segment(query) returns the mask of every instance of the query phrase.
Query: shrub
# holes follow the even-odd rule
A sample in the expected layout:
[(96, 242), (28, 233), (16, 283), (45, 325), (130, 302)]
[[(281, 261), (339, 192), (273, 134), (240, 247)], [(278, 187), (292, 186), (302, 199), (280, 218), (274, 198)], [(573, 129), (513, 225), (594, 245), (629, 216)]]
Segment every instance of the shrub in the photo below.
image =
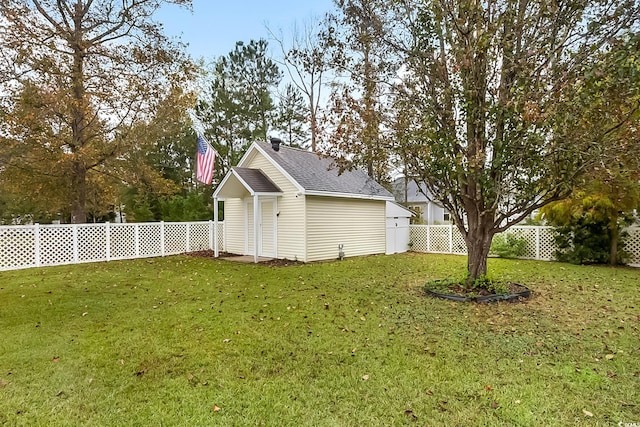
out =
[(515, 258), (523, 256), (526, 254), (527, 240), (523, 238), (520, 238), (513, 234), (508, 233), (495, 236), (492, 242), (490, 252), (502, 258)]

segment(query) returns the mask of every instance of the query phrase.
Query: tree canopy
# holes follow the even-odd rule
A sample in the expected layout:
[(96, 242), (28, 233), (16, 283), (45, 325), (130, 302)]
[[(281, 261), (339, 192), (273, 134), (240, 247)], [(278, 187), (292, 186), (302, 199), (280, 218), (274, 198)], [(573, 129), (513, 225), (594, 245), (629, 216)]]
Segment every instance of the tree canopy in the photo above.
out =
[(145, 142), (133, 138), (132, 130), (140, 123), (151, 119), (157, 106), (174, 87), (184, 84), (191, 76), (192, 67), (181, 46), (169, 40), (162, 34), (161, 26), (152, 19), (153, 14), (164, 2), (190, 6), (190, 0), (137, 0), (131, 1), (103, 0), (13, 0), (0, 2), (2, 53), (0, 91), (5, 97), (3, 104), (4, 121), (2, 131), (5, 141), (0, 148), (0, 160), (3, 182), (23, 182), (45, 199), (51, 197), (57, 199), (52, 209), (70, 216), (71, 222), (86, 223), (88, 196), (99, 183), (98, 175), (106, 162), (116, 159)]
[(640, 10), (637, 1), (605, 0), (594, 2), (551, 2), (539, 0), (500, 0), (485, 2), (474, 0), (350, 0), (344, 2), (344, 10), (353, 15), (375, 34), (375, 39), (387, 46), (397, 58), (396, 107), (410, 114), (399, 149), (408, 166), (406, 173), (425, 183), (430, 192), (450, 211), (467, 244), (469, 284), (487, 272), (486, 261), (493, 236), (525, 218), (538, 208), (568, 195), (575, 180), (591, 166), (597, 157), (599, 136), (610, 128), (602, 123), (594, 123), (594, 135), (581, 135), (571, 130), (576, 124), (571, 115), (583, 109), (572, 96), (571, 89), (583, 79), (581, 65), (607, 52), (613, 42), (637, 29)]

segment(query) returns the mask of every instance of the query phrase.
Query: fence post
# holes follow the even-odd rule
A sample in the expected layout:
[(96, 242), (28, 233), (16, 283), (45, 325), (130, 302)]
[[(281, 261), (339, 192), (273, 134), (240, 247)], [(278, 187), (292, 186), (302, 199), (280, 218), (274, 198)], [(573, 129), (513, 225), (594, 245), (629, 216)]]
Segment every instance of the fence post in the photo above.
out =
[(208, 221), (208, 226), (209, 234), (208, 232), (209, 249), (212, 250), (214, 249), (214, 243), (213, 239), (214, 233), (214, 222), (211, 220)]
[(107, 222), (105, 222), (105, 235), (106, 241), (105, 239), (106, 245), (106, 261), (110, 261), (110, 224), (107, 220)]
[(537, 226), (535, 230), (536, 230), (535, 242), (536, 248), (536, 260), (539, 260), (540, 258), (540, 226)]
[(74, 263), (78, 263), (79, 259), (78, 242), (78, 226), (77, 224), (73, 224), (72, 228), (73, 244), (73, 255)]
[(449, 253), (453, 254), (453, 224), (450, 224), (449, 227)]
[(431, 243), (430, 239), (431, 229), (431, 225), (429, 224), (427, 225), (426, 226), (426, 245), (425, 252), (430, 252), (431, 250)]
[(40, 241), (40, 224), (35, 222), (34, 227), (34, 241), (35, 259), (35, 263), (36, 267), (40, 267), (41, 266)]
[(191, 225), (190, 223), (186, 223), (186, 237), (185, 242), (186, 248), (185, 252), (190, 252), (190, 225)]
[(139, 224), (135, 224), (134, 231), (135, 255), (137, 259), (140, 257), (140, 241)]
[(161, 256), (165, 256), (165, 236), (164, 221), (160, 221), (160, 240), (161, 252)]

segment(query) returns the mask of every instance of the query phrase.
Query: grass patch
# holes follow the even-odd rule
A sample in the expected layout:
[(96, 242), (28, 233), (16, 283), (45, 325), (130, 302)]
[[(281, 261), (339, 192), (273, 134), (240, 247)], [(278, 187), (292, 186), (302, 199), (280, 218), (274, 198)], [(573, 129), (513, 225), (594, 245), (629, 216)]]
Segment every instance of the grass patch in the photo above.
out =
[(71, 425), (469, 425), (607, 425), (639, 421), (640, 350), (638, 325), (640, 270), (517, 260), (489, 259), (492, 277), (526, 284), (535, 294), (522, 304), (499, 303), (488, 305), (457, 303), (425, 297), (422, 288), (425, 281), (463, 275), (466, 259), (457, 256), (405, 254), (348, 259), (344, 261), (283, 267), (244, 264), (185, 256), (1, 272), (0, 282), (0, 424), (64, 426)]

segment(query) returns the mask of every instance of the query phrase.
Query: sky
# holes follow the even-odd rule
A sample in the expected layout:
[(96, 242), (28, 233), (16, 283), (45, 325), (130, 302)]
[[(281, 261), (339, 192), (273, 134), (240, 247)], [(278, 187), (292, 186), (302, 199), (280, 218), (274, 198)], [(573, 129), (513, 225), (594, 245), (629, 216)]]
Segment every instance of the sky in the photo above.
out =
[(181, 40), (189, 44), (187, 51), (196, 59), (201, 57), (210, 60), (225, 55), (233, 50), (237, 41), (249, 42), (251, 39), (270, 38), (266, 25), (277, 34), (281, 30), (285, 35), (289, 33), (296, 22), (300, 25), (314, 17), (320, 17), (333, 8), (333, 0), (193, 0), (193, 12), (174, 5), (164, 5), (154, 18), (163, 24), (165, 35), (172, 37), (180, 36)]

